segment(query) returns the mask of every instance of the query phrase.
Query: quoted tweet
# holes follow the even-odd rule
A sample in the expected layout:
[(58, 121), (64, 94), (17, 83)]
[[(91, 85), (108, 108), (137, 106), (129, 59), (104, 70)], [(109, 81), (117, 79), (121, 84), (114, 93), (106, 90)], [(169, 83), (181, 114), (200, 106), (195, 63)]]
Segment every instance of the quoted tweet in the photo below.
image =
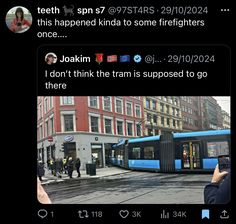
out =
[(112, 89), (117, 88), (116, 84), (129, 87), (130, 89), (130, 84), (136, 86), (144, 84), (149, 86), (161, 89), (165, 83), (175, 86), (177, 83), (179, 87), (186, 89), (190, 89), (197, 84), (201, 87), (205, 86), (208, 88), (213, 85), (219, 89), (222, 84), (229, 85), (230, 77), (229, 67), (230, 61), (230, 54), (229, 49), (225, 46), (177, 45), (162, 45), (158, 46), (148, 45), (133, 46), (117, 45), (91, 45), (87, 46), (73, 45), (74, 46), (67, 45), (63, 46), (43, 46), (38, 49), (38, 88), (41, 94), (56, 92), (67, 93), (78, 90), (77, 86), (87, 91), (85, 86), (89, 83), (96, 86), (104, 84), (104, 81), (109, 81), (109, 86), (113, 86)]

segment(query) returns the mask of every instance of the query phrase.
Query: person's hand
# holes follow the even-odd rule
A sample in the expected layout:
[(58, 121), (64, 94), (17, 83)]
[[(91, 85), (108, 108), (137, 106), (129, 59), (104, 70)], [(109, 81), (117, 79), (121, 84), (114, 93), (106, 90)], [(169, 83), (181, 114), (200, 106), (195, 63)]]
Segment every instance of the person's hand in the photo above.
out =
[(219, 170), (218, 164), (217, 164), (215, 169), (214, 172), (211, 182), (212, 183), (220, 183), (223, 179), (223, 178), (229, 173), (225, 171), (221, 172)]
[(40, 181), (37, 177), (37, 197), (39, 202), (43, 204), (50, 204), (52, 203), (50, 199), (42, 186)]

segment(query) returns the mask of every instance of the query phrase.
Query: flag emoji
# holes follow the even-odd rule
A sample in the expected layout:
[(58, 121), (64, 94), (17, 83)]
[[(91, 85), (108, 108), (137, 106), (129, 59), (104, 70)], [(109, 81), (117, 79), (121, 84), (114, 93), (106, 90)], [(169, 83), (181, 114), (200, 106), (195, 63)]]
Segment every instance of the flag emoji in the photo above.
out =
[(117, 62), (117, 55), (110, 55), (108, 56), (107, 57), (107, 62)]
[(120, 62), (130, 62), (130, 55), (121, 55), (120, 58)]

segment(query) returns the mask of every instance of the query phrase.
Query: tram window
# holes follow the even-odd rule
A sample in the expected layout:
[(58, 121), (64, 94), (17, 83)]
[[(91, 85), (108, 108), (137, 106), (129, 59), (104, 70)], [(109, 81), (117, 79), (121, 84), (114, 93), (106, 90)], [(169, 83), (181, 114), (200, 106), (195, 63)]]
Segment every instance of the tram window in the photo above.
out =
[(141, 157), (141, 148), (140, 147), (136, 147), (132, 149), (132, 158), (135, 159), (140, 159)]
[(149, 147), (144, 147), (144, 159), (153, 159), (154, 157), (154, 147), (152, 146), (147, 146)]
[(223, 141), (219, 142), (207, 142), (207, 145), (208, 157), (218, 157), (220, 155), (228, 155), (229, 153), (229, 146), (227, 141)]

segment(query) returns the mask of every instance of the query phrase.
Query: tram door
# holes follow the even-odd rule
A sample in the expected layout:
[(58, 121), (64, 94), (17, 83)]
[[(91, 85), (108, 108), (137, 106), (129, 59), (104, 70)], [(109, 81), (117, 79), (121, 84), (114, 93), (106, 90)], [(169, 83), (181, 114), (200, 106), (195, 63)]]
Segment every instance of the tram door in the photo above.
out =
[(190, 141), (191, 142), (186, 142), (182, 143), (182, 154), (183, 168), (186, 169), (200, 169), (201, 164), (200, 163), (200, 142)]

